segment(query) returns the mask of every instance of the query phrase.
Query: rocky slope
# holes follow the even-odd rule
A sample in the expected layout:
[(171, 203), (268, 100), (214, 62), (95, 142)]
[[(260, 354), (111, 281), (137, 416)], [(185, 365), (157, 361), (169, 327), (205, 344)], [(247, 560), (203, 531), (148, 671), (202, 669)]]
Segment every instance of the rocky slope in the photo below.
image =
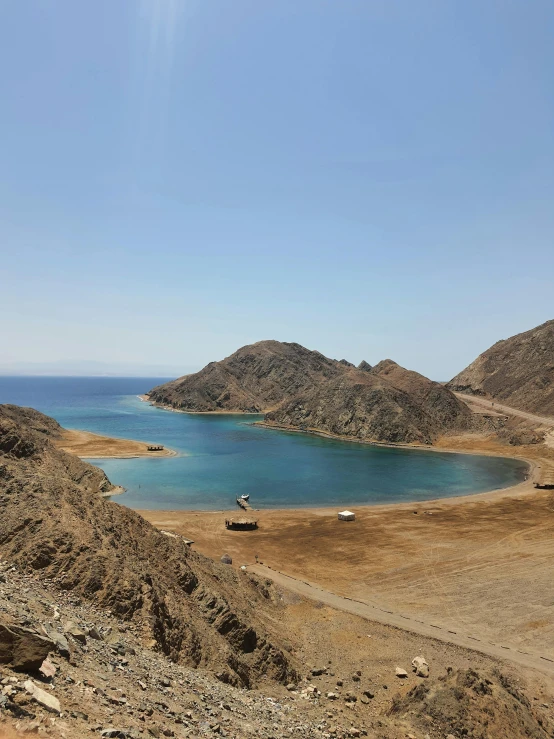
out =
[(80, 595), (137, 626), (145, 640), (153, 640), (163, 653), (184, 664), (209, 666), (218, 672), (222, 681), (251, 686), (263, 674), (281, 681), (289, 679), (294, 670), (278, 633), (271, 633), (261, 622), (262, 615), (268, 611), (268, 624), (272, 607), (265, 588), (260, 590), (243, 574), (196, 554), (180, 539), (165, 536), (134, 512), (100, 496), (114, 488), (102, 471), (56, 448), (47, 437), (60, 431), (56, 423), (35, 411), (9, 406), (0, 407), (0, 555), (30, 572), (40, 571), (44, 577), (54, 578), (60, 588)]
[(554, 319), (533, 329), (496, 343), (450, 381), (447, 385), (451, 390), (488, 397), (510, 406), (529, 412), (547, 416), (554, 416)]
[(211, 363), (201, 371), (155, 388), (148, 393), (151, 401), (188, 411), (209, 411), (266, 412), (265, 424), (320, 431), (373, 441), (430, 443), (441, 434), (468, 430), (475, 421), (469, 411), (447, 388), (416, 373), (405, 370), (389, 359), (373, 367), (363, 361), (358, 368), (345, 360), (336, 361), (296, 344), (266, 341), (244, 347), (223, 361)]
[[(265, 682), (260, 689), (244, 690), (219, 682), (210, 671), (180, 665), (143, 643), (138, 627), (60, 587), (59, 583), (44, 578), (39, 570), (26, 575), (9, 561), (0, 559), (0, 737), (46, 736), (63, 739), (81, 739), (86, 736), (122, 739), (225, 737), (232, 739), (280, 739), (287, 736), (302, 739), (351, 739), (365, 736), (377, 739), (443, 739), (450, 736), (484, 739), (547, 739), (553, 732), (551, 698), (541, 678), (525, 679), (508, 667), (491, 664), (474, 654), (474, 667), (439, 668), (431, 659), (429, 675), (419, 667), (419, 674), (409, 671), (399, 678), (387, 652), (392, 635), (383, 642), (373, 637), (371, 649), (356, 640), (357, 672), (345, 657), (348, 647), (343, 637), (336, 642), (336, 652), (328, 649), (326, 634), (321, 634), (318, 668), (306, 669), (304, 676), (285, 686)], [(472, 654), (458, 655), (447, 649), (444, 659), (467, 663)], [(19, 634), (17, 656), (13, 658), (12, 642), (5, 638), (8, 632)], [(375, 653), (372, 670), (365, 667), (362, 653), (368, 650)], [(307, 633), (313, 633), (313, 625), (306, 624)], [(369, 624), (358, 625), (364, 633)], [(436, 656), (446, 651), (443, 644)]]
[(364, 440), (370, 440), (394, 443), (419, 443), (430, 444), (439, 436), (456, 430), (461, 431), (470, 429), (475, 421), (469, 409), (444, 387), (414, 372), (407, 371), (389, 359), (368, 370), (351, 369), (340, 377), (298, 396), (266, 415), (265, 424), (319, 431)]

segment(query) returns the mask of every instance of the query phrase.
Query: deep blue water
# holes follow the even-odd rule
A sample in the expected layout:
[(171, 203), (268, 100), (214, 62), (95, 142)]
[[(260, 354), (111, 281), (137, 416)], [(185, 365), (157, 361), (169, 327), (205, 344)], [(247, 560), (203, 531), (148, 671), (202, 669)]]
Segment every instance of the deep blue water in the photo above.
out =
[(423, 500), (499, 489), (520, 482), (527, 471), (526, 465), (515, 460), (467, 455), (374, 447), (299, 434), (272, 431), (250, 425), (256, 416), (233, 415), (213, 416), (190, 415), (159, 410), (137, 398), (165, 378), (106, 378), (0, 377), (0, 402), (31, 406), (57, 419), (62, 425), (112, 436), (159, 442), (178, 451), (180, 456), (172, 458), (92, 461), (107, 472), (111, 482), (125, 486), (127, 492), (117, 498), (118, 502), (134, 508), (167, 509), (233, 509), (236, 496), (248, 492), (255, 507), (351, 506), (365, 504)]

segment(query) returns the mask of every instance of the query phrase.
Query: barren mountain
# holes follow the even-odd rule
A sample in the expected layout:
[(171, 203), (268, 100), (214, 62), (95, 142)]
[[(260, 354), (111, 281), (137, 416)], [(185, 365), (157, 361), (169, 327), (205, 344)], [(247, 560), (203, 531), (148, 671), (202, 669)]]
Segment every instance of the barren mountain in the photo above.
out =
[(318, 352), (309, 350), (295, 343), (284, 343), (268, 340), (243, 347), (222, 361), (210, 363), (200, 371), (156, 387), (148, 393), (150, 399), (155, 402), (190, 411), (230, 411), (259, 413), (276, 407), (284, 400), (330, 379), (341, 375), (348, 365), (327, 358)]
[(184, 664), (210, 667), (219, 670), (221, 679), (236, 684), (251, 685), (263, 674), (283, 681), (294, 673), (288, 655), (279, 646), (279, 634), (270, 635), (260, 620), (264, 613), (271, 614), (273, 607), (265, 589), (258, 590), (252, 580), (241, 573), (196, 554), (179, 538), (165, 536), (137, 514), (100, 496), (114, 488), (102, 471), (56, 448), (48, 437), (61, 429), (56, 422), (31, 409), (20, 409), (14, 406), (0, 406), (0, 555), (28, 571), (41, 571), (42, 575), (54, 579), (63, 590), (72, 591), (111, 611), (114, 615), (133, 622), (146, 640), (153, 639), (163, 653)]
[(447, 384), (451, 390), (497, 399), (502, 403), (529, 412), (545, 415), (554, 415), (554, 319), (533, 329), (496, 343)]
[(431, 443), (439, 434), (468, 429), (471, 425), (471, 413), (447, 388), (416, 373), (405, 370), (389, 359), (373, 368), (365, 361), (357, 368), (346, 360), (332, 360), (315, 351), (308, 350), (298, 344), (264, 341), (242, 348), (222, 362), (212, 362), (199, 372), (162, 385), (148, 392), (151, 401), (190, 411), (214, 411), (265, 412), (268, 425), (277, 424), (295, 428), (303, 428), (376, 441)]

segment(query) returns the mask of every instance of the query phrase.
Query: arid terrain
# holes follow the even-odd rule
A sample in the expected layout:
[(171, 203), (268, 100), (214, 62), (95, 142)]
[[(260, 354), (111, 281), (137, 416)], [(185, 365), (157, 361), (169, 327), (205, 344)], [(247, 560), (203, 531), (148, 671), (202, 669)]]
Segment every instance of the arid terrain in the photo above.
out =
[[(508, 490), (423, 503), (385, 506), (355, 507), (356, 522), (338, 522), (336, 509), (262, 510), (254, 512), (260, 528), (252, 532), (227, 531), (223, 523), (229, 512), (141, 511), (142, 515), (156, 525), (193, 539), (197, 550), (215, 559), (228, 552), (236, 564), (254, 564), (257, 559), (275, 570), (318, 585), (335, 594), (361, 600), (415, 620), (441, 627), (443, 639), (450, 629), (467, 636), (554, 659), (554, 615), (551, 586), (554, 545), (554, 491), (534, 488), (532, 472), (527, 482)], [(465, 435), (460, 437), (445, 437), (436, 445), (442, 449), (524, 457), (538, 468), (554, 464), (554, 451), (543, 444), (515, 446), (500, 442), (496, 436)]]
[[(254, 510), (259, 527), (253, 531), (228, 531), (224, 523), (230, 512), (132, 511), (104, 498), (117, 490), (103, 472), (74, 456), (139, 456), (144, 443), (64, 430), (53, 420), (29, 408), (0, 407), (0, 730), (77, 739), (92, 732), (101, 737), (231, 737), (344, 739), (363, 736), (384, 739), (546, 739), (554, 732), (554, 607), (552, 587), (554, 548), (554, 420), (548, 413), (515, 408), (482, 394), (455, 393), (389, 361), (370, 367), (323, 359), (331, 375), (316, 388), (305, 388), (277, 410), (292, 427), (305, 431), (296, 414), (320, 413), (315, 430), (368, 442), (355, 428), (379, 429), (385, 440), (432, 444), (434, 450), (516, 457), (529, 463), (528, 480), (512, 488), (471, 496), (400, 505), (355, 507), (356, 521), (338, 521), (336, 509)], [(357, 401), (367, 395), (383, 414), (368, 420)], [(394, 392), (402, 394), (402, 413), (419, 407), (395, 426)], [(351, 395), (355, 410), (348, 420), (344, 414)]]

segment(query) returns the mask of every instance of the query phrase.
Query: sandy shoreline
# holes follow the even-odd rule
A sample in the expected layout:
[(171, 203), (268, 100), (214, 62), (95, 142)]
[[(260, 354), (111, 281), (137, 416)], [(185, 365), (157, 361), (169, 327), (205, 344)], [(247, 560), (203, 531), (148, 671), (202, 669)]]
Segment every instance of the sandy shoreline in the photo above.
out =
[(173, 449), (164, 448), (159, 451), (150, 451), (146, 448), (152, 444), (135, 440), (109, 437), (96, 434), (87, 431), (64, 429), (60, 438), (53, 440), (57, 447), (63, 450), (85, 459), (93, 459), (116, 458), (124, 459), (144, 457), (171, 457), (177, 454)]
[(223, 410), (219, 411), (195, 411), (179, 409), (172, 406), (151, 401), (148, 395), (139, 395), (138, 398), (143, 402), (147, 402), (152, 406), (159, 409), (172, 412), (190, 415), (230, 415), (253, 416), (263, 415), (263, 411), (258, 412), (236, 411), (227, 411)]

